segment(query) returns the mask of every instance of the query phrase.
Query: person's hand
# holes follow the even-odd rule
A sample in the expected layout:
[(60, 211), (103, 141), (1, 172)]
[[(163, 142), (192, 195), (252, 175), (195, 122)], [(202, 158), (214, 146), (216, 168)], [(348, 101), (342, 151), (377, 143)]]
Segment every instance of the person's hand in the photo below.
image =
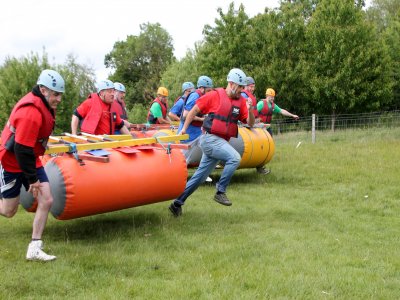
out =
[(34, 183), (29, 185), (29, 189), (28, 192), (32, 193), (33, 197), (36, 198), (37, 198), (37, 197), (41, 192), (41, 185), (39, 180)]
[(251, 98), (247, 98), (246, 103), (246, 107), (247, 105), (248, 110), (250, 110), (252, 106), (252, 102)]
[(299, 116), (295, 115), (293, 115), (293, 118), (296, 120), (300, 119), (299, 118)]
[(182, 135), (186, 134), (186, 130), (183, 128), (182, 127), (181, 131), (178, 132), (178, 135)]

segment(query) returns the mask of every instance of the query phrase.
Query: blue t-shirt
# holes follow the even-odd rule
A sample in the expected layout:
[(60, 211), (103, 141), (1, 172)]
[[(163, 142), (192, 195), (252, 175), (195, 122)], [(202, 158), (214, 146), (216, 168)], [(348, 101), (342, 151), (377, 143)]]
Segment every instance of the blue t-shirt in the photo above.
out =
[(180, 117), (183, 111), (184, 103), (184, 99), (182, 95), (175, 103), (171, 109), (170, 108), (170, 112), (171, 112)]
[[(189, 134), (189, 138), (190, 139), (181, 141), (183, 143), (188, 143), (194, 140), (202, 134), (201, 127), (190, 125), (189, 125), (186, 131), (187, 134)], [(187, 99), (186, 104), (184, 107), (184, 110), (190, 111), (194, 106), (195, 105), (198, 98), (200, 98), (200, 97), (197, 92), (191, 92), (193, 93), (189, 94)], [(180, 126), (179, 124), (178, 132), (182, 129), (184, 124), (184, 121), (181, 117)]]

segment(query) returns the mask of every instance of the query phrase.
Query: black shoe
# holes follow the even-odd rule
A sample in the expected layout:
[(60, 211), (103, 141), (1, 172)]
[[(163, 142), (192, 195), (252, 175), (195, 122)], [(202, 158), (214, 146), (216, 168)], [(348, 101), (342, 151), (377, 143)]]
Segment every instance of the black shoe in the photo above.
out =
[(269, 174), (271, 172), (270, 169), (266, 169), (263, 165), (262, 167), (257, 167), (257, 169), (256, 167), (257, 173), (265, 175)]
[(172, 203), (169, 207), (170, 212), (176, 217), (180, 217), (178, 216), (182, 215), (182, 208), (181, 206), (177, 206)]
[(223, 205), (227, 206), (231, 206), (232, 204), (228, 198), (227, 197), (225, 193), (221, 193), (219, 194), (215, 194), (214, 199), (217, 202)]

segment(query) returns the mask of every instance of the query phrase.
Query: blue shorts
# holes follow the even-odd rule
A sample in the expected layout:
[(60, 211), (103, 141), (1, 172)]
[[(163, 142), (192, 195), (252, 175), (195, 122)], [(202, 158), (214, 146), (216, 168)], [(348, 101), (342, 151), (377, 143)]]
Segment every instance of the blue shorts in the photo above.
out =
[[(2, 165), (0, 163), (0, 176), (1, 198), (6, 199), (15, 198), (20, 195), (20, 191), (23, 184), (27, 191), (29, 188), (29, 183), (28, 181), (22, 172), (9, 172), (3, 169)], [(37, 170), (37, 176), (40, 182), (49, 182), (48, 178), (43, 167), (35, 169)]]

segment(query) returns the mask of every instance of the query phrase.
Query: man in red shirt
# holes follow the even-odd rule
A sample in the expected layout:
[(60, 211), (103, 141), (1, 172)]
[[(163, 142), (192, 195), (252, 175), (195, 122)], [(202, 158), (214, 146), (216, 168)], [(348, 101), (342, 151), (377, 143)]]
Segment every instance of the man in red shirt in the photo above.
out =
[(107, 135), (114, 134), (117, 129), (123, 134), (130, 134), (129, 130), (126, 127), (123, 120), (118, 112), (117, 103), (114, 102), (114, 83), (109, 80), (103, 80), (98, 83), (97, 89), (97, 93), (90, 94), (88, 98), (76, 108), (73, 114), (71, 122), (71, 133), (76, 135), (80, 121), (82, 121), (80, 128), (82, 132), (98, 135), (109, 134)]
[(50, 189), (49, 181), (39, 157), (44, 154), (47, 141), (53, 130), (55, 122), (55, 110), (61, 101), (62, 94), (65, 90), (64, 80), (58, 72), (51, 70), (43, 70), (38, 78), (37, 85), (14, 106), (7, 123), (3, 130), (1, 137), (0, 156), (0, 183), (1, 187), (0, 214), (11, 219), (17, 212), (22, 184), (37, 200), (38, 204), (33, 223), (32, 239), (28, 247), (26, 258), (28, 260), (50, 261), (56, 259), (56, 256), (46, 254), (43, 250), (43, 243), (41, 239), (53, 200)]
[(194, 106), (189, 112), (180, 133), (185, 134), (189, 125), (198, 113), (206, 115), (203, 125), (204, 133), (200, 137), (199, 144), (203, 152), (199, 166), (196, 171), (187, 183), (184, 192), (170, 205), (169, 209), (173, 215), (177, 217), (182, 214), (182, 206), (187, 198), (202, 184), (220, 161), (224, 162), (224, 168), (220, 178), (216, 185), (217, 189), (214, 200), (220, 204), (228, 206), (232, 205), (225, 193), (231, 179), (241, 160), (241, 156), (229, 143), (229, 138), (238, 136), (238, 129), (237, 122), (247, 123), (249, 126), (253, 126), (255, 121), (254, 115), (251, 109), (252, 103), (251, 99), (247, 100), (242, 97), (241, 93), (244, 87), (247, 83), (246, 75), (242, 70), (235, 68), (229, 72), (227, 79), (228, 83), (226, 89), (218, 88), (210, 92), (199, 98)]

